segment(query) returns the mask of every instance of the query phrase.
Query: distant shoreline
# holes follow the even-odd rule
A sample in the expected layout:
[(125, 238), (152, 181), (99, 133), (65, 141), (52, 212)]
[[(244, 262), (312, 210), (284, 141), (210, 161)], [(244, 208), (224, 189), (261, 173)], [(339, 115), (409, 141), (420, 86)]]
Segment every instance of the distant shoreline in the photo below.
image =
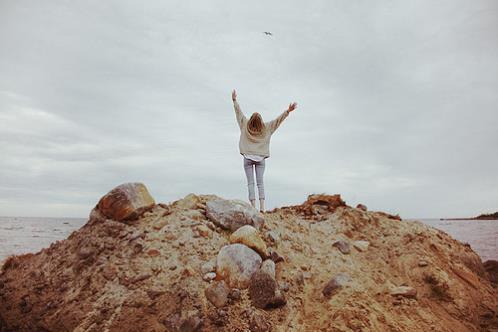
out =
[(498, 212), (494, 212), (496, 213), (486, 214), (482, 214), (476, 217), (458, 218), (440, 218), (440, 220), (498, 220)]

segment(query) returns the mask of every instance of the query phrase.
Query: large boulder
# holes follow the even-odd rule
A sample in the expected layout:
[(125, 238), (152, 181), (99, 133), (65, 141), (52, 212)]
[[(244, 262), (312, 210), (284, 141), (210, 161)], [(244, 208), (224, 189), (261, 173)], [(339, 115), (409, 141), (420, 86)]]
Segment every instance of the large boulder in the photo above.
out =
[(251, 276), (248, 288), (249, 297), (253, 306), (262, 309), (281, 306), (286, 304), (286, 299), (280, 291), (275, 278), (275, 263), (271, 260), (265, 260), (262, 264), (260, 269)]
[(133, 220), (139, 217), (142, 213), (155, 205), (154, 199), (152, 198), (144, 184), (140, 183), (126, 183), (116, 187), (100, 199), (95, 208), (97, 210), (106, 218), (118, 221), (124, 221)]
[(217, 199), (211, 200), (206, 203), (206, 215), (212, 222), (221, 227), (232, 231), (232, 232), (245, 225), (251, 225), (259, 229), (261, 228), (264, 223), (264, 219), (261, 213), (259, 212), (248, 203), (238, 200)]
[(256, 251), (264, 258), (267, 256), (267, 248), (265, 243), (262, 239), (258, 230), (250, 225), (246, 225), (241, 227), (231, 234), (230, 239), (230, 243), (240, 243), (245, 245)]
[(217, 275), (221, 276), (221, 278), (225, 280), (230, 287), (235, 288), (244, 289), (248, 286), (251, 276), (261, 267), (262, 260), (258, 253), (243, 244), (230, 244), (222, 247), (217, 256)]

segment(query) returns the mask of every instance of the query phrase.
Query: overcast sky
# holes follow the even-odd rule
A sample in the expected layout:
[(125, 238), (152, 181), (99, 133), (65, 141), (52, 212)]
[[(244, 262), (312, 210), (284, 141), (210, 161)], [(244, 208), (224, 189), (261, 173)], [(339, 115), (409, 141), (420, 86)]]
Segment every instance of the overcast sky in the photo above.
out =
[(0, 215), (86, 217), (101, 196), (122, 182), (144, 182), (157, 202), (172, 202), (192, 192), (247, 200), (247, 184), (238, 147), (239, 134), (230, 93), (235, 87), (243, 113), (260, 112), (266, 122), (276, 117), (294, 100), (298, 105), (273, 136), (264, 176), (268, 208), (302, 203), (310, 193), (340, 193), (349, 205), (366, 204), (369, 209), (397, 213), (406, 218), (469, 216), (498, 210), (498, 1), (162, 1), (0, 1)]

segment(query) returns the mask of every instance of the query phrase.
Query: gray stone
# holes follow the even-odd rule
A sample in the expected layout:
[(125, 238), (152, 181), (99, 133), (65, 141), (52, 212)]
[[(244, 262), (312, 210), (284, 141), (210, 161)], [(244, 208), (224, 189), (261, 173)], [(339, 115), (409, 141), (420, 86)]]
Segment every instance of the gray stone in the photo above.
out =
[(428, 262), (425, 260), (419, 260), (418, 265), (420, 267), (424, 267), (428, 266)]
[(362, 252), (364, 252), (368, 250), (370, 243), (369, 241), (359, 240), (353, 242), (353, 246), (358, 250)]
[(416, 298), (417, 294), (417, 290), (415, 288), (407, 286), (400, 286), (395, 288), (389, 293), (393, 296), (397, 297)]
[(214, 305), (219, 308), (224, 306), (227, 302), (230, 289), (224, 281), (215, 282), (209, 285), (205, 290), (205, 295), (208, 300)]
[(350, 246), (348, 242), (341, 240), (334, 242), (332, 246), (338, 248), (341, 253), (345, 254), (349, 254), (351, 249), (350, 250)]
[(339, 273), (333, 277), (325, 286), (322, 292), (325, 297), (329, 297), (339, 289), (343, 287), (349, 283), (352, 280), (348, 274), (344, 273)]
[(229, 298), (236, 301), (241, 299), (241, 291), (239, 289), (235, 288), (232, 288), (229, 294)]
[(280, 240), (280, 236), (279, 233), (273, 230), (274, 231), (271, 231), (267, 232), (267, 236), (270, 240), (271, 241), (275, 243), (279, 241)]
[(367, 211), (367, 206), (363, 204), (361, 204), (361, 203), (357, 205), (356, 208), (361, 210), (363, 211)]
[(215, 224), (225, 229), (231, 230), (232, 232), (245, 225), (251, 225), (260, 230), (264, 222), (263, 215), (249, 204), (245, 202), (238, 200), (214, 199), (216, 200), (211, 200), (206, 203), (206, 217)]
[(203, 279), (204, 281), (208, 281), (208, 282), (215, 279), (216, 277), (216, 273), (214, 272), (209, 272), (203, 275)]
[(230, 287), (235, 288), (244, 289), (248, 286), (251, 276), (261, 267), (262, 260), (259, 254), (243, 244), (233, 244), (222, 247), (217, 257), (217, 274), (223, 278), (227, 282)]
[(188, 317), (184, 320), (180, 326), (179, 331), (180, 332), (196, 332), (201, 330), (202, 324), (202, 320), (199, 316), (199, 314), (195, 314)]
[(274, 279), (276, 278), (275, 264), (272, 260), (268, 259), (263, 262), (260, 268), (260, 270), (268, 274)]
[(202, 275), (205, 275), (206, 273), (213, 272), (216, 270), (216, 260), (215, 258), (205, 263), (201, 266), (201, 271)]
[(269, 258), (275, 262), (276, 263), (282, 262), (285, 261), (284, 257), (279, 254), (273, 248), (269, 248), (268, 253), (269, 251)]
[(249, 328), (251, 332), (267, 332), (271, 331), (271, 326), (270, 324), (261, 313), (253, 312), (250, 318), (249, 324)]

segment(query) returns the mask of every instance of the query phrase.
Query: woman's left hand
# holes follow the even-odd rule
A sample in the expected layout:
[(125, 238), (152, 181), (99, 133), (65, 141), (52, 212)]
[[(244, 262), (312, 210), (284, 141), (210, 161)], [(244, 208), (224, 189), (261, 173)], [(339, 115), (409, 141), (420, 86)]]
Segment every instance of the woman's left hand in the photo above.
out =
[(288, 108), (288, 112), (291, 112), (295, 110), (297, 106), (297, 104), (298, 103), (294, 102), (290, 104)]

